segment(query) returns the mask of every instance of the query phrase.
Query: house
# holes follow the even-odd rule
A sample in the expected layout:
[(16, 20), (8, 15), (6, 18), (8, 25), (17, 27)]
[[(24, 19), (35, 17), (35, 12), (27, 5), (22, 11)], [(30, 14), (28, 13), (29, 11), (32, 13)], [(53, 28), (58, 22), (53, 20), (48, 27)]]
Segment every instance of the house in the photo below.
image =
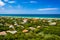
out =
[(0, 35), (4, 35), (8, 34), (4, 31), (2, 31), (1, 33), (0, 31)]

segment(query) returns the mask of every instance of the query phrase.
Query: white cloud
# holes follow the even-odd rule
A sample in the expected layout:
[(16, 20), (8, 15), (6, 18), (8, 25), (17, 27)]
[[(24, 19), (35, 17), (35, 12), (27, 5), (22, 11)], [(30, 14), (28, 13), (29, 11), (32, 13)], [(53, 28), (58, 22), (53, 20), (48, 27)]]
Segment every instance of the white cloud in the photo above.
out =
[(28, 2), (22, 2), (25, 3), (37, 3), (37, 1), (30, 1)]
[(60, 14), (60, 12), (55, 10), (53, 11), (40, 11), (34, 10), (22, 9), (3, 9), (5, 10), (0, 10), (0, 13), (5, 14)]
[(37, 1), (30, 1), (30, 3), (37, 3)]
[(8, 1), (8, 3), (15, 3), (15, 1)]
[(58, 10), (58, 8), (44, 8), (42, 9), (38, 9), (38, 11), (43, 11), (54, 10)]
[(0, 6), (4, 6), (6, 4), (0, 0)]
[(10, 0), (5, 0), (3, 1), (8, 2)]
[(9, 1), (11, 0), (3, 0), (6, 2), (11, 3), (15, 3), (15, 1), (13, 0)]

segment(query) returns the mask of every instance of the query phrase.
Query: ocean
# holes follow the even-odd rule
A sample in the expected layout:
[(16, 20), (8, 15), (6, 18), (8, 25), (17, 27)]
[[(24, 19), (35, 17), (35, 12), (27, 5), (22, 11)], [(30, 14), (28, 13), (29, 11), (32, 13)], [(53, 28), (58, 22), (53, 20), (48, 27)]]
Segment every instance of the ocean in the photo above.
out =
[(18, 17), (33, 17), (36, 18), (34, 17), (43, 18), (60, 18), (60, 14), (0, 14), (0, 16), (7, 16)]

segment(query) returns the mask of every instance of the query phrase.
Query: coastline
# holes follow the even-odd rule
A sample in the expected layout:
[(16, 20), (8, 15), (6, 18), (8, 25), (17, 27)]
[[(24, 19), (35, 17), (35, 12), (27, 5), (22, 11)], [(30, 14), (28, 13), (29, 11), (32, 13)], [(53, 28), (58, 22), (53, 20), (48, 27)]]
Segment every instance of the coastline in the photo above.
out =
[(0, 16), (1, 17), (6, 17), (17, 18), (27, 18), (32, 19), (30, 18), (41, 19), (59, 19), (60, 21), (60, 18), (56, 18), (50, 17), (30, 17), (26, 16), (28, 17), (22, 16)]

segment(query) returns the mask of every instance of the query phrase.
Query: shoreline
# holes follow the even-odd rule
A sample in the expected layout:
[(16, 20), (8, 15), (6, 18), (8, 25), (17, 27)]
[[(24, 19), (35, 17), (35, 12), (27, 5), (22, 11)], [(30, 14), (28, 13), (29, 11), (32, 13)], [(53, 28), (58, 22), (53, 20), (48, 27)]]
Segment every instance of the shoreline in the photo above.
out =
[(6, 17), (17, 18), (27, 18), (32, 19), (30, 18), (41, 19), (59, 19), (60, 21), (60, 18), (56, 18), (50, 17), (30, 17), (26, 16), (28, 17), (16, 16), (0, 16), (1, 17)]

